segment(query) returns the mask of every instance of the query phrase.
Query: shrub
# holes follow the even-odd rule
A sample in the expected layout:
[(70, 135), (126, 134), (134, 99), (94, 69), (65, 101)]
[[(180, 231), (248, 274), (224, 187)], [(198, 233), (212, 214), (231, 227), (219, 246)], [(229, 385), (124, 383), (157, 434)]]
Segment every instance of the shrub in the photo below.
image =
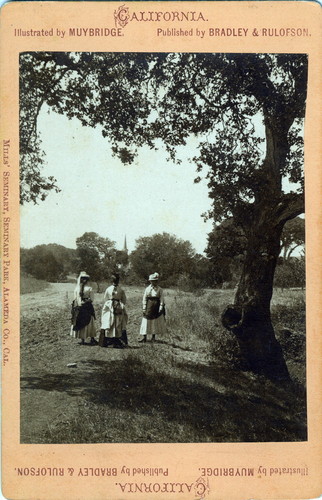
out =
[(178, 278), (177, 285), (178, 289), (187, 292), (198, 293), (198, 294), (202, 293), (202, 285), (201, 281), (196, 278), (192, 278), (187, 274), (183, 274)]
[(305, 284), (305, 261), (304, 256), (300, 258), (292, 258), (277, 265), (274, 280), (274, 286), (283, 288), (298, 287), (304, 288)]
[(272, 316), (272, 321), (276, 329), (276, 330), (285, 329), (292, 330), (298, 332), (305, 333), (306, 309), (304, 297), (297, 297), (289, 300), (286, 304), (281, 304), (273, 305), (271, 310)]

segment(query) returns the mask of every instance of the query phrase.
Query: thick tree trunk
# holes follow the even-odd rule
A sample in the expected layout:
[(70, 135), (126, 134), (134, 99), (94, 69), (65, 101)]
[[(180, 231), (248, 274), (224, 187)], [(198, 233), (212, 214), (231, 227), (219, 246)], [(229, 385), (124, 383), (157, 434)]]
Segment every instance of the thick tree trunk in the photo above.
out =
[(251, 370), (276, 380), (289, 380), (289, 374), (283, 355), (282, 350), (275, 336), (270, 313), (270, 303), (272, 298), (274, 273), (280, 251), (282, 229), (286, 221), (298, 215), (304, 210), (303, 197), (292, 194), (285, 195), (282, 190), (282, 174), (289, 148), (288, 141), (288, 131), (294, 119), (290, 113), (282, 113), (273, 117), (264, 110), (265, 118), (266, 144), (266, 155), (261, 171), (260, 181), (255, 190), (255, 199), (247, 221), (245, 217), (243, 222), (247, 228), (246, 233), (248, 244), (243, 271), (233, 305), (227, 307), (222, 316), (223, 325), (234, 333), (238, 340), (241, 351)]
[[(273, 291), (273, 281), (276, 264), (280, 249), (280, 236), (282, 227), (277, 227), (268, 216), (266, 220), (253, 226), (248, 236), (248, 249), (245, 259), (243, 271), (236, 294), (234, 304), (227, 307), (222, 316), (223, 325), (236, 335), (242, 354), (251, 370), (276, 380), (289, 379), (288, 371), (280, 345), (276, 339), (271, 320), (270, 309), (270, 303)], [(267, 209), (268, 214), (272, 213)]]

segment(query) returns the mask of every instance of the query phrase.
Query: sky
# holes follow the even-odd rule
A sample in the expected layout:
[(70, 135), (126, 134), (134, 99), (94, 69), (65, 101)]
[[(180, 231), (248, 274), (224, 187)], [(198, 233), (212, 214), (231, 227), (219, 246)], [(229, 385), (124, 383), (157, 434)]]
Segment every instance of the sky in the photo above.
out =
[[(43, 175), (56, 177), (61, 193), (50, 192), (46, 200), (36, 205), (29, 203), (21, 207), (20, 218), (21, 223), (20, 236), (22, 248), (30, 248), (39, 244), (57, 243), (70, 248), (76, 248), (76, 238), (87, 232), (95, 232), (114, 241), (118, 250), (123, 248), (125, 235), (129, 252), (135, 249), (135, 240), (141, 236), (150, 236), (157, 233), (167, 232), (185, 240), (189, 240), (196, 251), (202, 254), (207, 244), (207, 235), (212, 229), (212, 221), (205, 222), (200, 215), (210, 209), (211, 205), (205, 180), (198, 184), (194, 184), (194, 179), (197, 175), (194, 165), (185, 161), (180, 166), (166, 161), (165, 151), (151, 151), (147, 148), (142, 149), (134, 164), (124, 165), (112, 155), (108, 139), (102, 137), (100, 130), (82, 126), (77, 119), (69, 120), (65, 117), (43, 108), (39, 116), (38, 127), (43, 141), (42, 145), (46, 155), (47, 165), (42, 171)], [(193, 153), (192, 145), (184, 150), (187, 157)]]

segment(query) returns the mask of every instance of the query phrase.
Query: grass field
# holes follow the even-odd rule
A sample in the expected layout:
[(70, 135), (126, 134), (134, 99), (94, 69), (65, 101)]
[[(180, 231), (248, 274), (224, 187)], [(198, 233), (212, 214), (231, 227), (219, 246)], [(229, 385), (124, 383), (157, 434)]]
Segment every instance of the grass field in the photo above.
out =
[(43, 291), (48, 288), (50, 288), (50, 283), (47, 282), (42, 280), (38, 280), (24, 273), (21, 273), (20, 282), (20, 291), (21, 295), (29, 293), (33, 293)]
[[(70, 306), (73, 284), (52, 284), (50, 289), (22, 296), (21, 341), (21, 441), (27, 443), (168, 442), (240, 442), (297, 441), (306, 439), (305, 342), (305, 317), (304, 294), (300, 289), (274, 293), (272, 312), (277, 335), (282, 345), (293, 383), (282, 386), (249, 372), (239, 370), (235, 339), (220, 324), (220, 312), (233, 298), (233, 290), (214, 290), (196, 294), (167, 290), (167, 334), (155, 343), (138, 344), (138, 334), (141, 317), (142, 288), (125, 287), (128, 298), (128, 331), (130, 348), (122, 350), (78, 345), (78, 341), (69, 336)], [(95, 298), (98, 332), (103, 296), (101, 292)], [(71, 362), (77, 365), (72, 368), (66, 366)]]

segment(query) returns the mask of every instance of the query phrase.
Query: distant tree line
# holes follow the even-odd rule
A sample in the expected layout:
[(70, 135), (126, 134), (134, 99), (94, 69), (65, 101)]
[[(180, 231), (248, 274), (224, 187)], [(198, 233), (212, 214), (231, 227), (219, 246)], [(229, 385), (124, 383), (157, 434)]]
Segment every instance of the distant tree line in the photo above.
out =
[[(233, 287), (237, 284), (241, 273), (246, 249), (247, 240), (241, 227), (235, 224), (234, 219), (230, 218), (215, 227), (208, 236), (208, 243), (204, 255), (196, 253), (190, 242), (164, 232), (147, 237), (139, 237), (136, 241), (136, 247), (129, 255), (127, 251), (116, 249), (115, 242), (94, 232), (86, 232), (76, 239), (76, 249), (72, 249), (56, 244), (38, 245), (29, 249), (21, 248), (21, 270), (35, 278), (53, 282), (67, 281), (68, 277), (77, 274), (83, 269), (91, 274), (91, 280), (97, 283), (98, 289), (100, 282), (108, 279), (113, 272), (119, 272), (123, 281), (129, 284), (136, 284), (146, 282), (150, 274), (156, 271), (160, 274), (163, 286), (176, 286), (185, 291), (190, 291), (200, 288), (211, 288), (224, 286)], [(276, 271), (274, 285), (282, 288), (293, 287), (305, 287), (305, 256), (295, 257), (292, 254), (297, 247), (304, 245), (304, 220), (298, 217), (286, 223), (281, 240), (281, 253)]]
[(77, 259), (76, 250), (67, 248), (65, 246), (56, 244), (42, 244), (29, 249), (21, 248), (20, 255), (20, 264), (21, 270), (37, 279), (52, 282), (64, 281), (68, 275), (74, 273), (77, 267)]

